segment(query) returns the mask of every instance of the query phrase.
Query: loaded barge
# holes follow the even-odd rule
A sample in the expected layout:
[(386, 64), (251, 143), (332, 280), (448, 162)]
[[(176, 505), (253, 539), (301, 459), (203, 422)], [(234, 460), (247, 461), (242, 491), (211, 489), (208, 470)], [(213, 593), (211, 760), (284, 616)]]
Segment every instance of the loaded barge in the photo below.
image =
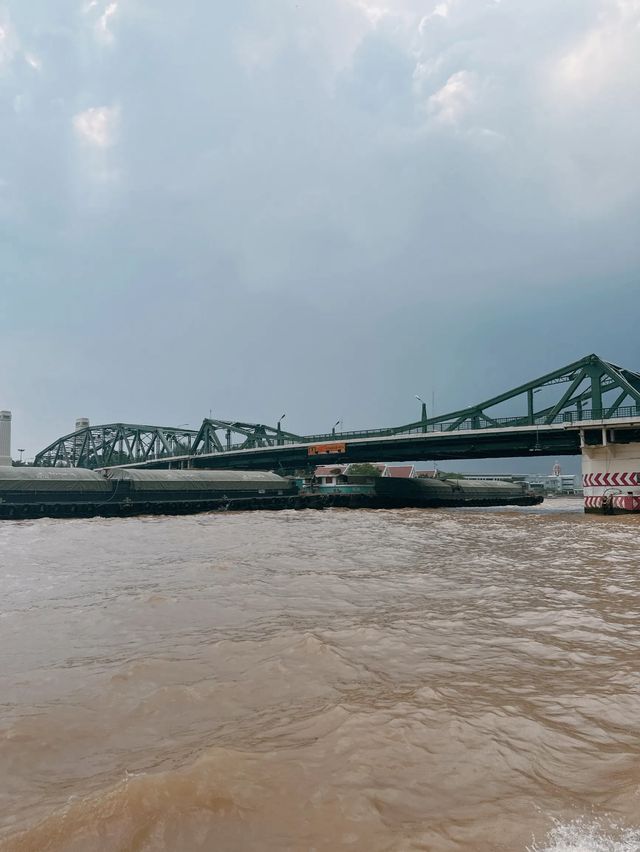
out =
[(129, 516), (145, 514), (180, 514), (213, 511), (274, 509), (383, 508), (533, 505), (542, 502), (541, 497), (529, 493), (522, 483), (482, 482), (467, 480), (398, 480), (376, 477), (352, 483), (324, 486), (303, 477), (284, 477), (274, 473), (257, 471), (177, 470), (146, 470), (115, 468), (100, 471), (72, 468), (2, 467), (0, 471), (0, 518), (9, 519), (52, 517)]

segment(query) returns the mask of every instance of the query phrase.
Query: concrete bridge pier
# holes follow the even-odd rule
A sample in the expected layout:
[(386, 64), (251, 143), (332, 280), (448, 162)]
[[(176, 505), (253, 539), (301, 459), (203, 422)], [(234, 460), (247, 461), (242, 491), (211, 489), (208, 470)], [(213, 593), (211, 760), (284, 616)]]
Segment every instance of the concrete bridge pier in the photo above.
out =
[[(616, 442), (616, 430), (601, 428), (601, 443), (585, 442), (585, 432), (581, 429), (581, 443), (584, 502), (585, 512), (604, 514), (640, 513), (640, 441), (624, 442)], [(588, 433), (593, 436), (593, 428)]]

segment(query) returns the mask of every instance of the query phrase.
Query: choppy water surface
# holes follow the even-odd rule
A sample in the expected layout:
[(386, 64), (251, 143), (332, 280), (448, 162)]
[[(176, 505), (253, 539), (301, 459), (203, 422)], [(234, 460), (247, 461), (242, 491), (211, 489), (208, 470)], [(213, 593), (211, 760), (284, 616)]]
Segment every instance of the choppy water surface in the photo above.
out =
[(637, 519), (584, 517), (572, 501), (554, 501), (540, 510), (348, 511), (217, 514), (172, 518), (13, 521), (0, 524), (0, 848), (5, 852), (148, 850), (239, 852), (425, 850), (553, 850), (557, 852), (640, 851), (640, 524)]

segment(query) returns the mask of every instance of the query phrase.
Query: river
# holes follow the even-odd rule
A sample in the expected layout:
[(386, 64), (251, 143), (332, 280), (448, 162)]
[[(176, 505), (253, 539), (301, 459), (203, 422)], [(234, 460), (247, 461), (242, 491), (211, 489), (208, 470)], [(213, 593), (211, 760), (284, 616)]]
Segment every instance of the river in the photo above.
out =
[(0, 850), (4, 852), (335, 852), (455, 852), (628, 852), (640, 850), (640, 518), (583, 516), (577, 501), (557, 499), (532, 509), (268, 512), (126, 519), (46, 520), (0, 523)]

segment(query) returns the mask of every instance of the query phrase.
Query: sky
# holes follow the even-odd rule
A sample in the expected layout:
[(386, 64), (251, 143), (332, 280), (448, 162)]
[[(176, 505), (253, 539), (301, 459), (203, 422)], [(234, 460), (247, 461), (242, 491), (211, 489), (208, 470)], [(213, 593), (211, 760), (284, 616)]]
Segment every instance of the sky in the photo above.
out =
[(349, 429), (399, 424), (419, 418), (418, 393), (439, 413), (473, 404), (593, 352), (629, 368), (640, 370), (640, 0), (203, 0), (0, 0), (0, 407), (13, 410), (14, 447), (25, 447), (27, 459), (87, 416), (95, 423), (199, 424), (204, 416), (273, 423), (285, 412), (284, 426), (297, 433), (328, 431), (338, 418)]

